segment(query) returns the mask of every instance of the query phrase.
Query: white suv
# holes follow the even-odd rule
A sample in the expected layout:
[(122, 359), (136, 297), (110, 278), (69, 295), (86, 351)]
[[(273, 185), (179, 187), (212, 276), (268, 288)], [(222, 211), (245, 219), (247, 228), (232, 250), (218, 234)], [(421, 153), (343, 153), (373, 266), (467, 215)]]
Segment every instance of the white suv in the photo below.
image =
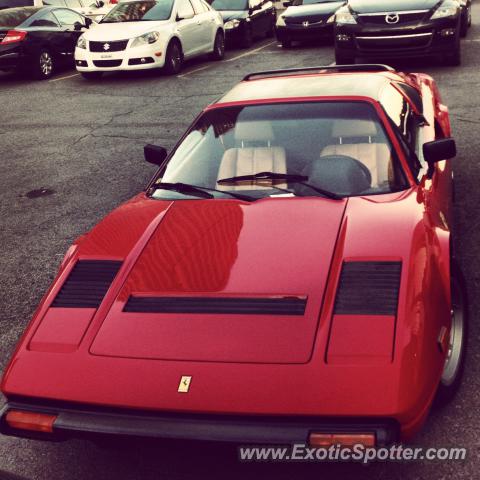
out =
[(115, 6), (100, 23), (87, 31), (79, 38), (75, 52), (75, 61), (77, 69), (87, 79), (99, 78), (105, 71), (148, 69), (165, 67), (166, 73), (173, 74), (180, 72), (184, 60), (200, 55), (210, 54), (213, 59), (220, 60), (224, 55), (224, 33), (222, 16), (202, 0), (126, 0)]

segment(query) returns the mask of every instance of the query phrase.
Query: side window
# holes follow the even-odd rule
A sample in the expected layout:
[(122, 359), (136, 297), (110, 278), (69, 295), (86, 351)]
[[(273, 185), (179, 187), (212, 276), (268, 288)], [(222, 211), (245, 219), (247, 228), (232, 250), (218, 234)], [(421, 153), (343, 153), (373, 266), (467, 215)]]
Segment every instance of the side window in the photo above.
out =
[(72, 26), (76, 23), (79, 23), (83, 25), (85, 24), (85, 18), (73, 11), (64, 9), (59, 9), (54, 11), (54, 14), (62, 26)]
[(75, 9), (76, 8), (82, 8), (82, 5), (79, 0), (65, 0), (67, 5), (67, 7)]
[(60, 26), (59, 25), (56, 19), (51, 12), (47, 12), (40, 18), (38, 18), (32, 21), (32, 23), (28, 26), (33, 27), (51, 27), (55, 28)]
[(262, 1), (263, 0), (249, 0), (249, 8), (252, 9), (259, 9), (261, 7)]
[(178, 3), (178, 8), (177, 12), (180, 17), (183, 18), (187, 18), (190, 16), (194, 16), (195, 12), (189, 0), (179, 0)]
[(400, 92), (395, 87), (388, 85), (382, 93), (380, 101), (386, 113), (396, 127), (401, 141), (404, 145), (406, 151), (408, 155), (412, 171), (417, 178), (423, 170), (425, 166), (423, 160), (421, 135), (421, 124), (420, 120), (413, 110), (410, 104)]
[(207, 9), (201, 0), (191, 0), (191, 2), (195, 11), (196, 14), (206, 13)]
[(64, 0), (43, 0), (43, 4), (47, 6), (54, 6), (65, 7), (66, 5), (66, 4)]

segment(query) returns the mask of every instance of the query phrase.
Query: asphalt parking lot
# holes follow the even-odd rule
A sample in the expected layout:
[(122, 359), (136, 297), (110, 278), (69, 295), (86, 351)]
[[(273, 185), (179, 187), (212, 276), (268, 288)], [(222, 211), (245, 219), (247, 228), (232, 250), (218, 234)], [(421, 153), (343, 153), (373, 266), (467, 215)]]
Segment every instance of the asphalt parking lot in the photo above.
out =
[[(73, 71), (62, 71), (48, 82), (36, 82), (0, 74), (0, 145), (2, 173), (0, 196), (0, 243), (2, 247), (0, 274), (0, 368), (4, 368), (17, 341), (51, 280), (65, 251), (74, 239), (89, 229), (111, 210), (140, 190), (154, 172), (154, 167), (143, 162), (143, 144), (152, 143), (171, 148), (199, 110), (235, 84), (247, 73), (258, 70), (327, 64), (333, 63), (333, 46), (324, 44), (304, 46), (285, 51), (271, 39), (257, 41), (249, 50), (229, 50), (223, 62), (197, 61), (186, 64), (184, 71), (176, 77), (166, 77), (155, 72), (108, 75), (98, 82), (88, 83)], [(454, 134), (460, 151), (455, 163), (456, 193), (456, 249), (467, 280), (470, 302), (471, 326), (466, 374), (463, 385), (455, 401), (445, 409), (432, 412), (423, 432), (414, 442), (423, 446), (455, 446), (468, 448), (468, 459), (463, 462), (378, 463), (367, 467), (342, 464), (239, 464), (233, 447), (207, 445), (149, 445), (132, 443), (108, 450), (81, 440), (54, 444), (0, 437), (0, 478), (13, 478), (6, 473), (30, 479), (115, 479), (272, 478), (281, 479), (311, 476), (317, 478), (436, 478), (480, 478), (480, 414), (480, 315), (480, 299), (476, 293), (480, 287), (480, 218), (477, 214), (477, 197), (480, 167), (477, 157), (480, 147), (480, 97), (476, 94), (480, 80), (480, 6), (477, 2), (473, 12), (473, 26), (463, 45), (463, 65), (459, 68), (445, 67), (435, 61), (416, 60), (395, 65), (406, 71), (424, 71), (435, 77), (450, 111)], [(43, 189), (49, 194), (37, 196), (35, 192)]]

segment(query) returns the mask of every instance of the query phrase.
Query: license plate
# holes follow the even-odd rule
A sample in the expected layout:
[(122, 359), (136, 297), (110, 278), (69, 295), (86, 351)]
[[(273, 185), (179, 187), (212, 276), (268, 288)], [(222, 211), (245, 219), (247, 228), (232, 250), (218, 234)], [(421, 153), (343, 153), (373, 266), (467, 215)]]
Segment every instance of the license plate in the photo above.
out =
[(101, 55), (100, 58), (103, 59), (108, 59), (112, 58), (113, 55)]

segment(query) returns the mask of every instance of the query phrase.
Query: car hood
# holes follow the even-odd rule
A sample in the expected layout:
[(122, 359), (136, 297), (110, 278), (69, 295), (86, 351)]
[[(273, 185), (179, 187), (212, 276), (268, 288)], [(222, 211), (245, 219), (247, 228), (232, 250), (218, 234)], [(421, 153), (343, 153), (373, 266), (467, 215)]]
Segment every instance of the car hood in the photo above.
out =
[(222, 17), (224, 22), (226, 22), (235, 19), (243, 19), (247, 18), (248, 14), (247, 11), (242, 10), (236, 11), (232, 11), (228, 10), (230, 11), (219, 11)]
[(288, 7), (282, 15), (287, 18), (294, 18), (303, 17), (307, 18), (311, 16), (329, 16), (336, 12), (345, 2), (341, 1), (341, 2), (328, 3), (320, 4), (316, 4), (300, 6), (294, 6)]
[(169, 22), (167, 21), (146, 21), (144, 22), (130, 22), (108, 23), (101, 23), (86, 31), (84, 35), (87, 40), (92, 41), (113, 41), (133, 38), (159, 28)]
[(419, 10), (430, 10), (442, 1), (436, 0), (350, 0), (349, 3), (350, 8), (357, 13), (365, 13), (388, 12), (392, 11), (396, 12), (400, 11)]
[[(199, 361), (269, 363), (306, 363), (311, 356), (325, 288), (338, 233), (347, 202), (322, 199), (279, 199), (263, 199), (249, 204), (233, 200), (197, 201), (176, 201), (169, 207), (137, 257), (116, 296), (91, 347), (92, 354), (137, 358)], [(247, 313), (250, 308), (256, 310), (256, 302), (265, 300), (279, 306), (282, 301), (293, 301), (304, 308), (304, 312), (287, 314)], [(178, 313), (167, 313), (162, 309), (146, 313), (143, 309), (125, 307), (133, 301), (149, 299), (172, 299), (173, 304), (181, 307)], [(216, 305), (234, 299), (234, 306), (228, 312), (206, 313), (207, 305)], [(197, 299), (194, 307), (189, 306), (185, 297)]]

